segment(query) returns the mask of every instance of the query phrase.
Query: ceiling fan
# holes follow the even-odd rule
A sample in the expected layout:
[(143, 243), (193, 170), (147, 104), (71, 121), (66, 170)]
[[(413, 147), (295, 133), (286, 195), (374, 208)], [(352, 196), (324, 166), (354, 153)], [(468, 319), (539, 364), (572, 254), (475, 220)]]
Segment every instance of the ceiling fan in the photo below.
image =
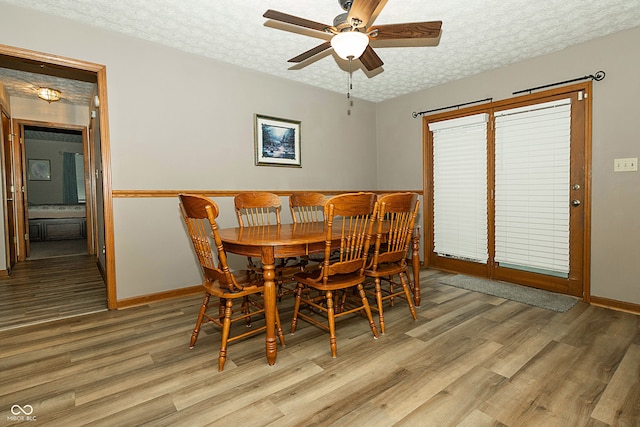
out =
[(387, 0), (337, 0), (345, 12), (335, 17), (333, 25), (328, 25), (269, 9), (263, 14), (265, 18), (321, 32), (332, 34), (331, 40), (323, 43), (288, 60), (293, 63), (300, 63), (328, 49), (333, 48), (337, 55), (348, 60), (358, 59), (367, 70), (372, 71), (382, 66), (383, 62), (370, 45), (370, 41), (396, 41), (423, 39), (435, 39), (439, 37), (442, 22), (438, 21), (392, 24), (372, 26), (373, 21), (383, 7)]

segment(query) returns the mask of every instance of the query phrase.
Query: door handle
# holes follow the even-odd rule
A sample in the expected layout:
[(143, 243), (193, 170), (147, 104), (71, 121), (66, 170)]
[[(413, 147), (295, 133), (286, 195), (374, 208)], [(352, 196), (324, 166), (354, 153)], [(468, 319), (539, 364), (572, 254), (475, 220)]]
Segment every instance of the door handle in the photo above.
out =
[(571, 205), (575, 207), (580, 206), (581, 202), (581, 201), (577, 199), (573, 199), (571, 202)]

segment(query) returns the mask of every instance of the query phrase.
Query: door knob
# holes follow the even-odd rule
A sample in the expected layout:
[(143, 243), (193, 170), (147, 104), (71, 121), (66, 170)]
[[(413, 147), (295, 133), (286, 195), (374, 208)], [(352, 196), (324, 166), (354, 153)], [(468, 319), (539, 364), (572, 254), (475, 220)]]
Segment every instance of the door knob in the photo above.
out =
[(573, 199), (571, 202), (572, 206), (576, 207), (581, 205), (581, 201), (577, 199)]

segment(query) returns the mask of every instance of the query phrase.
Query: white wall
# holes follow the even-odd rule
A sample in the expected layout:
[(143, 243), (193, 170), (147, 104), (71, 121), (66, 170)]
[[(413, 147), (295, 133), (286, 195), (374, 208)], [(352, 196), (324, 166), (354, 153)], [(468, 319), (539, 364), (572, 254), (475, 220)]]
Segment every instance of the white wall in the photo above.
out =
[[(378, 166), (378, 188), (422, 188), (422, 158), (416, 154), (422, 152), (422, 120), (412, 118), (411, 113), (492, 97), (494, 101), (512, 97), (512, 92), (596, 73), (599, 69), (606, 71), (606, 79), (593, 83), (593, 124), (591, 266), (591, 295), (640, 305), (640, 215), (640, 173), (613, 173), (613, 158), (640, 157), (640, 124), (637, 101), (640, 97), (640, 81), (637, 76), (640, 65), (640, 28), (635, 28), (568, 48), (562, 51), (529, 60), (377, 104)], [(400, 169), (405, 173), (397, 174)]]
[[(59, 18), (0, 4), (0, 39), (4, 44), (106, 65), (109, 108), (112, 175), (113, 190), (219, 190), (374, 189), (376, 184), (375, 104), (359, 100), (348, 117), (344, 95), (296, 83)], [(199, 284), (195, 261), (188, 248), (188, 241), (181, 224), (176, 199), (116, 198), (114, 204), (116, 275), (117, 296), (118, 300)], [(302, 168), (258, 167), (254, 165), (254, 117), (256, 113), (301, 121)], [(217, 200), (225, 205), (222, 222), (232, 224), (233, 210), (225, 200)]]

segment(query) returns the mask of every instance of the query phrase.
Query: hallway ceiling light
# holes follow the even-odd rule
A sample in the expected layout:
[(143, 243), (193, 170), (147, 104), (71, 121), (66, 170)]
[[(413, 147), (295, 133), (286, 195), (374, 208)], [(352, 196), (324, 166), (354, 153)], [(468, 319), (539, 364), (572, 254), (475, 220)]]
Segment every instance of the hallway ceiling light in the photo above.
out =
[(39, 87), (37, 90), (37, 96), (42, 99), (50, 103), (52, 102), (59, 101), (61, 97), (61, 92), (58, 90), (50, 88), (44, 87)]

